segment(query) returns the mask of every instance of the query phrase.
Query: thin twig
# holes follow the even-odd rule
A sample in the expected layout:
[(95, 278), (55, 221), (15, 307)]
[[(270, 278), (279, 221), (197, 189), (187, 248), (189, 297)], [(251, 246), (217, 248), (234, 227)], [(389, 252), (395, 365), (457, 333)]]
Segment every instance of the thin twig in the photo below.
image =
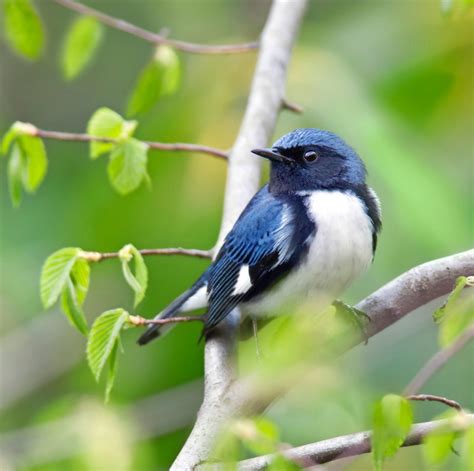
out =
[[(297, 447), (281, 453), (290, 460), (310, 458), (316, 463), (322, 464), (334, 461), (343, 458), (365, 454), (371, 452), (371, 432), (367, 431), (325, 440), (318, 442)], [(418, 445), (422, 443), (424, 438), (430, 433), (448, 424), (452, 426), (459, 425), (460, 431), (474, 424), (474, 414), (462, 414), (463, 420), (458, 421), (454, 424), (449, 419), (426, 422), (413, 425), (407, 437), (402, 445), (404, 447)], [(267, 455), (242, 461), (238, 465), (239, 471), (256, 471), (266, 469), (273, 460), (275, 459), (276, 455)], [(222, 465), (219, 464), (214, 467), (207, 464), (205, 469), (222, 469)]]
[(416, 395), (410, 395), (406, 396), (406, 399), (414, 401), (428, 401), (439, 402), (444, 404), (461, 412), (463, 409), (461, 405), (456, 401), (440, 396), (428, 394), (420, 394)]
[(132, 325), (137, 326), (162, 325), (178, 323), (199, 322), (204, 322), (205, 320), (203, 316), (180, 316), (168, 318), (158, 319), (147, 319), (140, 316), (129, 316), (128, 320)]
[(282, 102), (282, 108), (293, 112), (298, 114), (302, 114), (304, 112), (304, 108), (300, 105), (290, 101), (283, 97)]
[(169, 39), (165, 35), (152, 32), (139, 27), (121, 19), (113, 17), (75, 1), (71, 0), (53, 0), (58, 4), (64, 7), (84, 15), (91, 16), (108, 26), (127, 33), (151, 43), (158, 45), (168, 45), (178, 50), (185, 52), (199, 54), (232, 54), (250, 52), (259, 48), (259, 42), (252, 42), (239, 44), (219, 45), (205, 45), (177, 40)]
[[(203, 145), (186, 143), (165, 143), (153, 141), (142, 141), (151, 149), (167, 151), (178, 151), (203, 153), (224, 159), (227, 159), (227, 152), (213, 147)], [(52, 131), (35, 128), (33, 135), (42, 138), (63, 141), (90, 142), (118, 143), (121, 142), (117, 139), (93, 136), (88, 134)]]
[[(212, 258), (213, 250), (187, 249), (178, 247), (179, 248), (142, 249), (138, 251), (144, 256), (155, 255), (164, 255), (162, 256), (181, 255), (190, 256), (200, 258)], [(91, 262), (98, 262), (109, 259), (120, 257), (119, 252), (105, 252), (85, 251), (81, 253), (81, 258), (82, 258)]]
[(403, 395), (407, 396), (416, 394), (421, 388), (433, 375), (435, 373), (443, 367), (449, 359), (461, 350), (474, 336), (474, 324), (456, 339), (457, 340), (447, 347), (437, 352), (424, 366), (416, 375), (404, 390)]

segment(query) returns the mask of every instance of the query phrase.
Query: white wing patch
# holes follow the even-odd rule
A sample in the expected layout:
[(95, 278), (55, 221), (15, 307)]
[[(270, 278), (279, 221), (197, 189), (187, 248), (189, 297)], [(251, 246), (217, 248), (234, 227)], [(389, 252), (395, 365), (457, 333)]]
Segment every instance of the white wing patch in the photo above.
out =
[(233, 290), (232, 295), (245, 294), (252, 286), (249, 270), (249, 265), (243, 265), (240, 270), (238, 278)]
[(278, 250), (278, 264), (282, 263), (285, 260), (289, 257), (289, 253), (292, 249), (290, 245), (287, 241), (292, 235), (292, 221), (294, 217), (293, 213), (288, 205), (285, 205), (283, 209), (279, 228), (275, 233), (275, 245)]
[(182, 305), (179, 311), (183, 312), (195, 310), (207, 307), (208, 303), (207, 292), (207, 287), (203, 286), (192, 296)]

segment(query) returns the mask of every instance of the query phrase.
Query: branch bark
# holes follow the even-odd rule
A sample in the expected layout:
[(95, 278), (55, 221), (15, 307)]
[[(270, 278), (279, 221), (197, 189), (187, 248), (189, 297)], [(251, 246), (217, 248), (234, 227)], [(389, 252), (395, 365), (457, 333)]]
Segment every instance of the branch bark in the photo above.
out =
[[(293, 448), (282, 453), (284, 456), (293, 461), (305, 461), (310, 460), (315, 464), (322, 464), (334, 461), (338, 459), (369, 453), (371, 450), (371, 432), (367, 431), (354, 434), (342, 436), (318, 442)], [(406, 439), (402, 445), (404, 447), (418, 445), (422, 443), (424, 437), (433, 431), (451, 422), (448, 420), (439, 420), (435, 421), (420, 423), (414, 425)], [(275, 457), (275, 455), (265, 455), (240, 462), (238, 468), (241, 471), (254, 471), (267, 469), (267, 467)], [(474, 422), (474, 414), (466, 414), (466, 418), (472, 425)]]
[(256, 50), (259, 46), (258, 42), (224, 45), (205, 45), (182, 41), (178, 40), (168, 39), (165, 34), (161, 34), (148, 31), (124, 20), (110, 16), (73, 0), (54, 0), (57, 4), (81, 14), (94, 17), (102, 23), (115, 29), (122, 31), (156, 45), (168, 45), (176, 49), (184, 52), (200, 54), (230, 54), (250, 52)]
[[(245, 206), (258, 189), (261, 175), (259, 160), (251, 156), (250, 150), (255, 147), (266, 145), (272, 134), (283, 102), (287, 68), (291, 55), (291, 50), (295, 40), (307, 1), (303, 0), (275, 0), (273, 4), (262, 35), (260, 49), (245, 115), (234, 146), (230, 154), (222, 223), (217, 248)], [(238, 316), (228, 316), (229, 320), (215, 330), (206, 342), (205, 351), (204, 400), (192, 431), (171, 469), (180, 471), (193, 469), (200, 463), (207, 459), (213, 448), (217, 437), (223, 425), (235, 414), (241, 410), (242, 403), (234, 394), (232, 388), (235, 378), (234, 351)]]

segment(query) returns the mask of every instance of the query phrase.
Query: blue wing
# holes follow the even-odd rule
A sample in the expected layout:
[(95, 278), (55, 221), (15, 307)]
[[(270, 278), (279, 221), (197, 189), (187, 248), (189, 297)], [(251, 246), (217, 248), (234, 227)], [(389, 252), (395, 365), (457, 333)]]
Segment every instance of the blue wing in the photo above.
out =
[[(307, 216), (303, 202), (298, 198), (287, 195), (277, 196), (270, 193), (265, 185), (250, 202), (228, 235), (215, 261), (208, 271), (208, 290), (209, 308), (206, 317), (206, 333), (224, 319), (241, 301), (247, 301), (260, 294), (288, 272), (306, 253), (308, 240), (315, 232), (315, 225)], [(248, 283), (238, 281), (243, 275)]]

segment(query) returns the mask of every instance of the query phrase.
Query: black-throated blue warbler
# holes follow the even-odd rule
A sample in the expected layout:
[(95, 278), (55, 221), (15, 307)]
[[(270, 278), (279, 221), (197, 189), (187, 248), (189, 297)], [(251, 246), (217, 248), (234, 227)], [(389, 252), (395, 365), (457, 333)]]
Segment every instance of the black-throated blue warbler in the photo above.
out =
[[(207, 311), (204, 317), (204, 334), (208, 333), (238, 306), (253, 315), (270, 315), (285, 305), (310, 297), (316, 299), (319, 307), (327, 306), (345, 290), (352, 281), (367, 269), (373, 258), (381, 225), (380, 205), (376, 194), (366, 183), (366, 168), (357, 153), (340, 138), (331, 132), (309, 128), (295, 130), (277, 140), (270, 149), (253, 149), (253, 153), (271, 161), (270, 180), (251, 200), (227, 236), (215, 260), (194, 284), (160, 313), (156, 319), (168, 318), (190, 311), (206, 307)], [(153, 325), (139, 338), (139, 344), (145, 344), (158, 336), (163, 326)]]

